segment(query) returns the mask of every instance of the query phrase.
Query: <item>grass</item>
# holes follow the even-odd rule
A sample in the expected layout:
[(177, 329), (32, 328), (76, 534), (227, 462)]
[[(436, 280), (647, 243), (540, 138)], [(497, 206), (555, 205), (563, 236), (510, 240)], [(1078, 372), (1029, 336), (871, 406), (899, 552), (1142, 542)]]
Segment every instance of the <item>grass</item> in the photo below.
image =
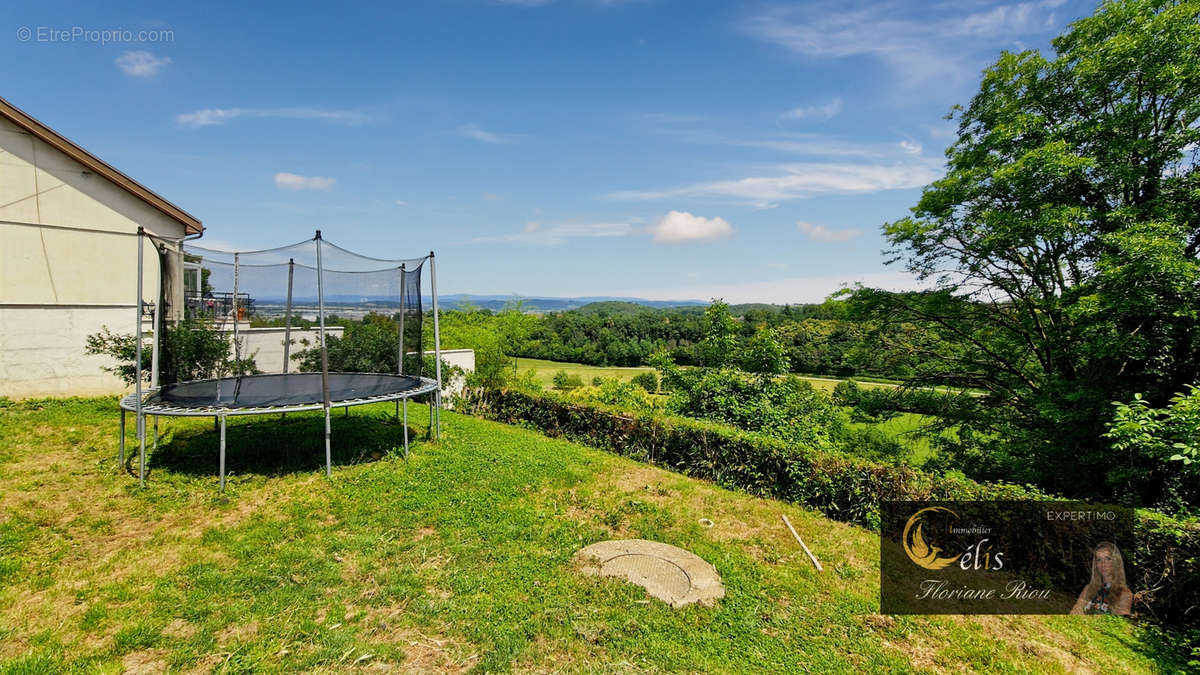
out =
[[(334, 478), (323, 477), (320, 417), (237, 419), (229, 424), (229, 487), (223, 496), (216, 491), (216, 438), (210, 420), (172, 419), (151, 459), (146, 489), (116, 463), (116, 399), (10, 402), (0, 417), (0, 672), (244, 671), (335, 671), (397, 668), (416, 671), (581, 671), (642, 670), (818, 672), (987, 670), (997, 672), (1153, 672), (1178, 666), (1141, 627), (1113, 617), (893, 617), (878, 615), (878, 542), (875, 535), (794, 506), (749, 496), (523, 429), (444, 412), (442, 442), (416, 442), (407, 460), (396, 451), (400, 430), (386, 405), (334, 415)], [(583, 545), (614, 537), (645, 537), (689, 548), (716, 566), (728, 593), (716, 607), (672, 610), (629, 584), (577, 574), (570, 558)], [(827, 569), (817, 574), (779, 520), (786, 513)], [(428, 412), (415, 405), (409, 419), (422, 427)]]
[(559, 370), (566, 371), (568, 375), (579, 375), (585, 385), (590, 385), (595, 377), (628, 381), (638, 374), (646, 372), (655, 372), (655, 369), (647, 366), (639, 367), (604, 367), (573, 363), (559, 362), (521, 357), (516, 360), (518, 371), (522, 373), (533, 369), (536, 381), (546, 388), (553, 388), (553, 377)]
[[(654, 368), (648, 366), (630, 367), (605, 367), (582, 364), (521, 357), (516, 360), (518, 372), (534, 371), (536, 380), (546, 388), (553, 388), (553, 376), (560, 370), (566, 371), (568, 375), (579, 375), (586, 386), (595, 377), (610, 379), (630, 380), (635, 375), (645, 372), (656, 372)], [(836, 385), (844, 379), (820, 376), (796, 375), (801, 378), (812, 383), (814, 387), (827, 393), (831, 393)], [(881, 381), (865, 381), (856, 379), (860, 387), (866, 389), (898, 386), (889, 382)]]

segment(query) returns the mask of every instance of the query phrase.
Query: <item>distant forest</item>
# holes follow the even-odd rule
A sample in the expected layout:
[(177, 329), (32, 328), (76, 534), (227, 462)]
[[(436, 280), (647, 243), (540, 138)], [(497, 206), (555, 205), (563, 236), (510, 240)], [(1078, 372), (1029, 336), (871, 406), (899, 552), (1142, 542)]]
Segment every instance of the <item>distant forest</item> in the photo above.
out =
[[(665, 348), (680, 365), (695, 365), (700, 362), (695, 348), (703, 337), (705, 306), (654, 308), (630, 302), (595, 302), (580, 308), (540, 315), (526, 338), (509, 347), (512, 356), (580, 363), (601, 366), (648, 366), (651, 354)], [(847, 377), (857, 375), (902, 378), (912, 374), (913, 366), (906, 358), (864, 348), (864, 339), (875, 326), (849, 317), (842, 302), (828, 302), (820, 304), (774, 305), (766, 304), (730, 305), (730, 313), (739, 321), (739, 339), (749, 340), (760, 326), (770, 327), (784, 348), (793, 372)]]

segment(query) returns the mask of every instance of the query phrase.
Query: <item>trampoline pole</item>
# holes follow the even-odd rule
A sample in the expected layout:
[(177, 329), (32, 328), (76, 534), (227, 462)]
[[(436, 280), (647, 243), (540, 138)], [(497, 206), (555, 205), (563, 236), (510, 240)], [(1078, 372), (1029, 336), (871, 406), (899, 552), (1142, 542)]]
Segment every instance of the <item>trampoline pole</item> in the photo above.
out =
[(293, 300), (294, 259), (289, 259), (288, 276), (288, 284), (285, 315), (285, 337), (283, 345), (283, 364), (282, 371), (285, 375), (288, 371), (290, 350), (290, 323)]
[(431, 290), (434, 332), (435, 367), (437, 386), (436, 394), (430, 404), (436, 406), (436, 415), (434, 408), (431, 408), (431, 427), (435, 432), (435, 438), (440, 439), (440, 396), (442, 385), (440, 349), (439, 315), (437, 285), (437, 280), (434, 251), (429, 253), (430, 267)]
[(239, 311), (238, 302), (239, 280), (239, 267), (240, 269), (239, 253), (234, 253), (233, 295), (232, 303), (233, 321), (233, 337), (235, 357), (235, 366), (237, 369), (237, 375), (241, 376), (241, 367), (239, 337)]
[[(285, 337), (283, 343), (283, 360), (282, 373), (287, 374), (289, 365), (290, 345), (290, 322), (292, 309), (293, 297), (294, 259), (290, 257), (288, 271), (288, 283), (285, 316)], [(281, 413), (281, 420), (286, 419), (286, 413)]]
[(219, 418), (220, 438), (219, 466), (220, 480), (220, 491), (223, 493), (226, 481), (225, 473), (226, 459), (226, 417), (222, 414)]
[(398, 362), (397, 375), (403, 375), (403, 359), (405, 355), (404, 342), (405, 312), (406, 313), (405, 299), (406, 295), (405, 270), (405, 265), (403, 262), (400, 267), (400, 306), (398, 336)]
[(119, 456), (118, 454), (119, 465), (124, 466), (126, 436), (126, 411), (122, 407), (120, 415), (120, 423)]
[(143, 415), (140, 424), (141, 430), (140, 437), (139, 466), (139, 486), (144, 488), (145, 460), (145, 440), (144, 417)]
[(330, 409), (327, 405), (325, 409), (325, 443), (326, 465), (326, 471), (327, 477), (331, 477), (331, 449), (330, 438), (331, 434), (330, 419)]
[(408, 426), (407, 421), (408, 417), (407, 412), (407, 397), (403, 401), (403, 427), (404, 449), (404, 456), (406, 460), (408, 456), (409, 444)]
[(143, 307), (142, 288), (143, 282), (144, 228), (139, 226), (137, 251), (138, 257), (136, 278), (137, 286), (136, 309), (137, 307), (135, 362), (135, 389), (137, 404), (136, 430), (140, 442), (139, 485), (144, 487), (144, 476), (145, 434), (142, 395), (142, 313)]
[(330, 398), (328, 380), (328, 357), (325, 334), (325, 317), (324, 308), (322, 250), (322, 239), (320, 229), (315, 234), (316, 246), (319, 316), (319, 326), (321, 346), (322, 370), (322, 385), (323, 405), (325, 417), (325, 439), (326, 469), (327, 477), (331, 477), (330, 414)]

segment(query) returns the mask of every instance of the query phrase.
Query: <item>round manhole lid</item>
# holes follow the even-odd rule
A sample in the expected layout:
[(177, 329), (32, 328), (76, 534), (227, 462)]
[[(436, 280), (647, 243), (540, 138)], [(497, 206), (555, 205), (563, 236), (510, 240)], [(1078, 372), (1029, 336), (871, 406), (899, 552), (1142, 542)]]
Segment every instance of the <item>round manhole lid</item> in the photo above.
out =
[(724, 596), (724, 588), (715, 568), (691, 552), (669, 545), (644, 539), (604, 541), (581, 549), (575, 556), (585, 573), (617, 577), (645, 588), (650, 595), (677, 608), (694, 602), (710, 605)]

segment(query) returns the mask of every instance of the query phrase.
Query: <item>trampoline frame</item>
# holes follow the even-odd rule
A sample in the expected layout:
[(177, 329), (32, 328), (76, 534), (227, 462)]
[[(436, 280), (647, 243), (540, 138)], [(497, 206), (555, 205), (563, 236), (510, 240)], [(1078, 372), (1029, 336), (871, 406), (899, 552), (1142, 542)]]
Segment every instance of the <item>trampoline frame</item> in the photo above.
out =
[[(124, 397), (119, 404), (121, 411), (120, 423), (119, 462), (123, 466), (125, 461), (126, 439), (126, 412), (133, 412), (142, 416), (143, 422), (146, 416), (154, 416), (152, 449), (156, 449), (158, 444), (158, 416), (185, 417), (213, 417), (220, 433), (220, 454), (219, 458), (220, 490), (224, 490), (226, 479), (226, 418), (232, 416), (265, 415), (324, 410), (327, 429), (332, 408), (346, 408), (356, 406), (393, 401), (397, 403), (396, 421), (401, 421), (401, 406), (404, 410), (402, 423), (404, 456), (408, 454), (409, 444), (407, 403), (410, 398), (433, 393), (435, 401), (430, 406), (430, 428), (432, 433), (436, 424), (435, 409), (440, 406), (440, 387), (435, 379), (420, 377), (420, 386), (389, 394), (332, 401), (327, 409), (322, 402), (243, 408), (216, 406), (193, 407), (146, 403), (146, 399), (158, 392), (161, 388), (144, 389), (142, 398), (135, 392)], [(326, 455), (326, 474), (331, 475), (331, 457)], [(212, 381), (211, 380), (195, 380), (191, 382)]]
[[(237, 407), (215, 406), (193, 407), (148, 403), (147, 399), (162, 389), (159, 385), (159, 346), (163, 318), (159, 303), (155, 303), (152, 315), (154, 324), (150, 389), (142, 386), (143, 321), (146, 303), (143, 297), (144, 239), (149, 235), (138, 227), (137, 264), (135, 390), (119, 401), (120, 417), (119, 465), (124, 467), (126, 444), (126, 412), (135, 412), (136, 426), (135, 434), (139, 444), (139, 486), (145, 487), (146, 443), (146, 418), (153, 415), (153, 448), (158, 448), (158, 416), (213, 417), (220, 434), (220, 491), (225, 489), (226, 418), (230, 416), (276, 414), (324, 410), (326, 477), (331, 477), (331, 409), (341, 407), (348, 413), (350, 407), (390, 401), (396, 401), (396, 416), (399, 421), (403, 407), (404, 456), (408, 454), (408, 399), (429, 394), (430, 435), (440, 441), (440, 420), (442, 385), (439, 316), (435, 255), (433, 251), (428, 254), (434, 335), (435, 379), (418, 376), (420, 385), (394, 393), (331, 401), (328, 383), (328, 354), (326, 344), (321, 231), (317, 230), (315, 236), (316, 248), (321, 359), (322, 401), (263, 407)], [(398, 375), (403, 376), (404, 351), (403, 306), (401, 311), (398, 351)], [(238, 320), (236, 302), (238, 253), (234, 253), (234, 343), (236, 351)], [(286, 328), (290, 335), (292, 265), (289, 261), (289, 277)], [(183, 255), (182, 239), (151, 237), (176, 244), (178, 255)], [(285, 336), (283, 373), (287, 373), (288, 340)], [(398, 268), (401, 273), (401, 298), (404, 297), (404, 263)], [(159, 297), (163, 288), (160, 256)], [(201, 382), (226, 378), (208, 378), (188, 382)], [(159, 244), (160, 254), (166, 254), (166, 246)], [(389, 373), (369, 373), (376, 375), (394, 375)]]

